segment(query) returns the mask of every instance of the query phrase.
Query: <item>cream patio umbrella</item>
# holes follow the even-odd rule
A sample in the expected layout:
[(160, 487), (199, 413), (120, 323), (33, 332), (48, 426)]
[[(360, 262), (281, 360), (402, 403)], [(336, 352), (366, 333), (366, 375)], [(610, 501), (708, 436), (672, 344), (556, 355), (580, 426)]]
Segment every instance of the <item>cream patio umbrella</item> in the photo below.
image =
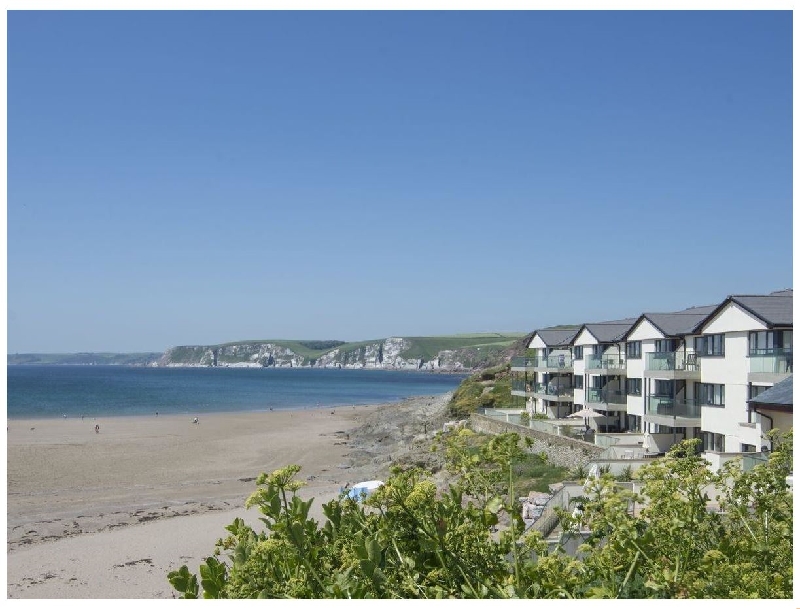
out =
[(595, 418), (605, 416), (590, 408), (584, 407), (584, 408), (567, 416), (570, 418), (584, 418), (586, 427), (588, 428), (588, 418)]

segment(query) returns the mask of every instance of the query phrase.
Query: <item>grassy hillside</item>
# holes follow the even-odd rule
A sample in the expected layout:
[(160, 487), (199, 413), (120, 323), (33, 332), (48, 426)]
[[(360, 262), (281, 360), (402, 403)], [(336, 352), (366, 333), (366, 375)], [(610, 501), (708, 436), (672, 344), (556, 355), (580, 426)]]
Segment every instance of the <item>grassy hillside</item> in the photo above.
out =
[(401, 354), (406, 358), (411, 359), (420, 358), (429, 360), (437, 356), (439, 352), (446, 350), (458, 350), (468, 348), (477, 349), (486, 347), (500, 350), (511, 345), (524, 334), (519, 333), (501, 334), (491, 333), (493, 334), (472, 334), (448, 336), (422, 337), (409, 337), (405, 339), (412, 343), (411, 347)]
[[(168, 361), (179, 364), (214, 365), (212, 352), (218, 352), (219, 361), (227, 364), (252, 361), (251, 356), (259, 351), (260, 345), (269, 344), (288, 349), (304, 360), (306, 365), (337, 349), (339, 350), (336, 361), (352, 360), (364, 354), (355, 353), (382, 344), (386, 339), (380, 338), (371, 340), (348, 342), (336, 340), (299, 340), (269, 339), (236, 341), (214, 345), (193, 345), (177, 346), (169, 350)], [(517, 347), (526, 335), (519, 333), (475, 333), (446, 336), (416, 337), (401, 337), (409, 347), (399, 355), (405, 360), (421, 360), (428, 362), (440, 356), (443, 351), (451, 352), (453, 356), (448, 358), (469, 369), (490, 367), (507, 360), (511, 352), (516, 353)], [(109, 353), (81, 353), (77, 354), (16, 354), (7, 356), (9, 365), (20, 364), (93, 364), (146, 365), (159, 360), (163, 354), (157, 353), (117, 354)]]
[(111, 353), (85, 353), (63, 354), (8, 354), (7, 359), (8, 365), (123, 365), (144, 366), (157, 361), (163, 354), (152, 352), (145, 353), (131, 353), (127, 354)]

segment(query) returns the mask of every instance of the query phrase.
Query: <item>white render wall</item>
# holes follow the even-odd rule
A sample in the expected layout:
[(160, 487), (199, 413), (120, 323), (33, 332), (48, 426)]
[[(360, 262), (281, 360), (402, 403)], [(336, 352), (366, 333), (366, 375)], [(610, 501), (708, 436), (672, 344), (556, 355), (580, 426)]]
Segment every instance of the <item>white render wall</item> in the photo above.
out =
[(729, 305), (722, 310), (711, 320), (703, 327), (702, 335), (713, 334), (717, 334), (730, 332), (763, 330), (767, 329), (764, 323), (740, 307), (735, 303), (729, 303)]
[(721, 311), (704, 327), (702, 335), (724, 334), (725, 357), (705, 356), (701, 358), (701, 383), (725, 384), (725, 408), (703, 406), (701, 410), (701, 431), (725, 435), (725, 452), (738, 452), (741, 448), (741, 444), (751, 444), (759, 447), (763, 444), (760, 425), (753, 427), (740, 424), (748, 422), (747, 408), (749, 359), (748, 354), (748, 331), (763, 330), (767, 327), (758, 319), (734, 303), (731, 303)]
[(634, 327), (627, 341), (642, 341), (642, 359), (626, 359), (627, 378), (637, 378), (642, 379), (642, 396), (627, 395), (627, 414), (643, 417), (645, 410), (645, 397), (648, 379), (643, 378), (647, 359), (647, 353), (655, 352), (655, 340), (664, 338), (663, 333), (659, 330), (647, 319), (641, 319)]
[(573, 357), (574, 377), (581, 376), (584, 380), (584, 388), (580, 389), (575, 389), (573, 400), (574, 404), (583, 406), (585, 403), (586, 388), (588, 385), (588, 378), (585, 372), (585, 361), (590, 352), (597, 343), (595, 338), (588, 330), (584, 329), (575, 337), (573, 345), (578, 346), (582, 346), (584, 349), (583, 359), (576, 361)]

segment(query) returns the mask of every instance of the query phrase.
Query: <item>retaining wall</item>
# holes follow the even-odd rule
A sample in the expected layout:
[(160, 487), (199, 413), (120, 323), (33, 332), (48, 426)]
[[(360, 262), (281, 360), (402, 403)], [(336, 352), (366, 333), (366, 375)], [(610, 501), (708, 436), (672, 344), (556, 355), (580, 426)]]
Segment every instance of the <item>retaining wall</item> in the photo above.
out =
[(502, 433), (516, 433), (523, 437), (530, 437), (533, 442), (532, 451), (536, 453), (546, 453), (549, 462), (559, 466), (566, 467), (571, 469), (580, 465), (587, 465), (595, 461), (606, 448), (571, 438), (553, 435), (526, 427), (477, 414), (471, 414), (468, 426), (475, 431), (494, 435)]

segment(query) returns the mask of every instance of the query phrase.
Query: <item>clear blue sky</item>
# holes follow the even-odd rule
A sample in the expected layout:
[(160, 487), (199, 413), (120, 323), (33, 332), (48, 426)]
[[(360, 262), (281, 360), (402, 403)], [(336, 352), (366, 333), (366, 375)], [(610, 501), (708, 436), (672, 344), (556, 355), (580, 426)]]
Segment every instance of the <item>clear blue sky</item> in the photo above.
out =
[(718, 302), (731, 293), (763, 293), (792, 286), (792, 17), (790, 12), (511, 12), (481, 13), (12, 12), (8, 13), (8, 352), (157, 351), (176, 345), (268, 338), (359, 340), (384, 337), (490, 331), (529, 331), (547, 325), (612, 319)]

